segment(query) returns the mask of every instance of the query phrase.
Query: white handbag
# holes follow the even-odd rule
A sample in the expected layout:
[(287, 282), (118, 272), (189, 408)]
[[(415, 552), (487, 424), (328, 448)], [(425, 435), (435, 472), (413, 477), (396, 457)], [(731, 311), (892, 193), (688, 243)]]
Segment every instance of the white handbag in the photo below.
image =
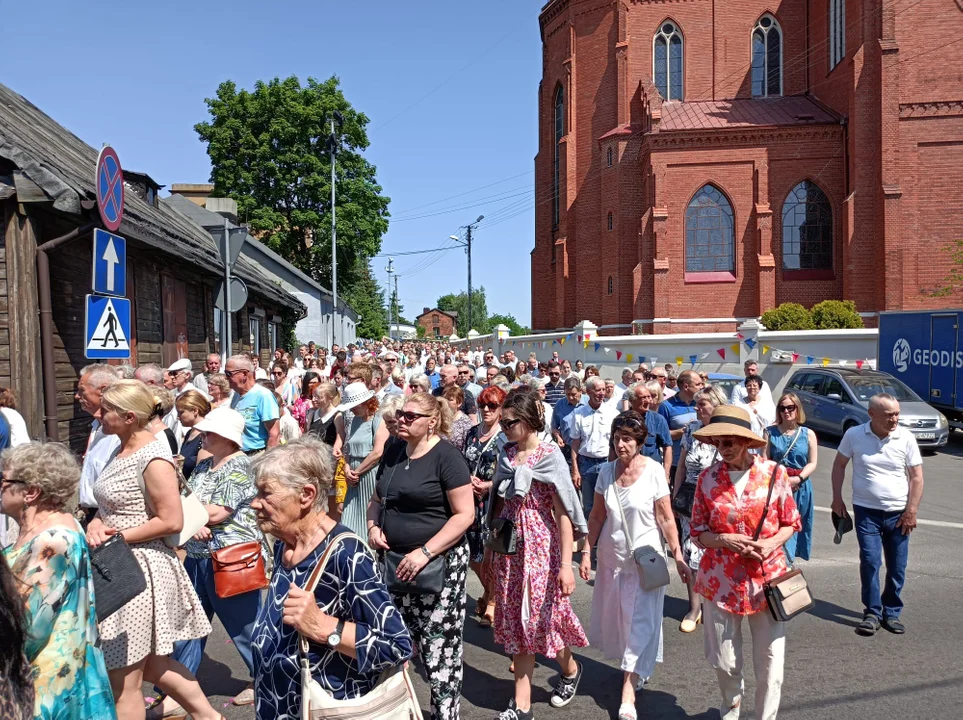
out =
[(648, 546), (642, 546), (636, 547), (635, 540), (628, 536), (629, 529), (621, 497), (618, 491), (618, 484), (613, 480), (612, 486), (620, 509), (623, 532), (630, 546), (633, 558), (639, 570), (642, 589), (653, 590), (670, 585), (670, 579), (668, 567), (664, 554), (661, 549)]
[[(406, 668), (407, 663), (402, 663), (384, 671), (373, 689), (359, 698), (337, 700), (313, 678), (308, 657), (308, 641), (299, 633), (299, 650), (301, 670), (302, 701), (301, 720), (423, 720), (420, 706)], [(342, 533), (332, 538), (304, 587), (307, 592), (313, 593), (332, 552), (342, 540), (354, 536), (350, 533)], [(359, 539), (359, 545), (365, 546)]]
[[(169, 547), (173, 549), (181, 547), (209, 522), (210, 517), (204, 506), (187, 485), (180, 470), (175, 467), (175, 472), (178, 479), (183, 518), (183, 525), (181, 531), (164, 537), (163, 541)], [(142, 471), (137, 471), (138, 482), (145, 499), (145, 505), (154, 511), (147, 493)]]

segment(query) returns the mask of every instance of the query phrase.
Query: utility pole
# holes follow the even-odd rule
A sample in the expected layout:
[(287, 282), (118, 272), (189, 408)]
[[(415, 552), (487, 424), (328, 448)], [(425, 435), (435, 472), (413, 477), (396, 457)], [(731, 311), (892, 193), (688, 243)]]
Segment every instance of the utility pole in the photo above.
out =
[(388, 290), (388, 333), (389, 341), (392, 337), (391, 335), (392, 315), (392, 307), (391, 288), (392, 284), (391, 279), (394, 272), (393, 265), (393, 258), (389, 257), (386, 271), (388, 274), (388, 282), (387, 286)]
[(231, 272), (230, 249), (230, 235), (228, 218), (224, 216), (223, 233), (224, 285), (224, 307), (223, 311), (224, 325), (223, 337), (225, 341), (222, 348), (223, 352), (223, 367), (226, 367), (227, 361), (233, 354), (231, 333), (232, 327), (230, 307)]
[[(394, 274), (394, 291), (393, 300), (395, 307), (395, 339), (400, 341), (400, 322), (397, 310), (398, 304), (398, 275)], [(389, 337), (390, 335), (390, 325), (389, 327)]]
[(471, 254), (472, 232), (475, 227), (484, 219), (484, 215), (480, 215), (475, 222), (462, 227), (466, 230), (466, 239), (464, 242), (457, 236), (451, 234), (450, 239), (460, 242), (466, 247), (468, 263), (468, 288), (467, 292), (468, 306), (467, 314), (468, 320), (468, 330), (472, 330), (472, 287), (471, 264)]
[(329, 141), (331, 196), (331, 227), (332, 249), (332, 314), (332, 343), (338, 345), (339, 331), (343, 316), (338, 307), (337, 270), (336, 233), (336, 159), (337, 142), (335, 126), (336, 122), (339, 128), (343, 123), (343, 116), (336, 110), (330, 120), (330, 127), (331, 131)]

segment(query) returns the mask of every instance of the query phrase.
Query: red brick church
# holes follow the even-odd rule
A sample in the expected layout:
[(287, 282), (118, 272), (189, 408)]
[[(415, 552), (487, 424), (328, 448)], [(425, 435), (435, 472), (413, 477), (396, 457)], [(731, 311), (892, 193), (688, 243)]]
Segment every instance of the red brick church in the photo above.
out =
[(812, 304), (824, 299), (852, 299), (860, 312), (959, 306), (963, 295), (951, 282), (954, 253), (963, 249), (963, 0), (672, 0), (550, 0), (542, 10), (543, 76), (539, 89), (539, 151), (536, 157), (536, 238), (532, 258), (532, 317), (535, 330), (569, 327), (586, 318), (614, 334), (724, 331), (784, 301)]

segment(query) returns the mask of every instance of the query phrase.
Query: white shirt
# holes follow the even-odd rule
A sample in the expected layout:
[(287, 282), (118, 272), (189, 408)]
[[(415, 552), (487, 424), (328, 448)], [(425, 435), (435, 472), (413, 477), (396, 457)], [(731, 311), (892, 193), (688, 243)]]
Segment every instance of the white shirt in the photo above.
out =
[(29, 443), (31, 440), (23, 417), (17, 410), (9, 408), (0, 408), (0, 412), (6, 420), (9, 426), (10, 431), (9, 442), (10, 447), (15, 447), (22, 444)]
[(844, 435), (837, 452), (853, 461), (853, 504), (870, 509), (885, 511), (903, 511), (906, 507), (909, 491), (908, 468), (923, 465), (916, 439), (910, 431), (900, 426), (882, 440), (872, 432), (871, 425), (867, 423), (850, 429)]
[[(730, 404), (743, 404), (746, 402), (747, 392), (744, 381), (735, 385), (731, 391)], [(766, 381), (762, 380), (761, 388), (758, 396), (765, 402), (774, 406), (775, 403), (773, 399), (770, 387)]]
[(608, 458), (612, 422), (619, 413), (617, 405), (603, 401), (597, 411), (587, 404), (578, 407), (570, 414), (571, 430), (571, 440), (580, 440), (579, 454), (591, 458)]
[(111, 458), (120, 449), (120, 438), (115, 435), (107, 435), (102, 432), (100, 422), (95, 420), (92, 425), (86, 452), (84, 457), (79, 486), (79, 501), (81, 506), (95, 509), (98, 505), (93, 493), (93, 485)]

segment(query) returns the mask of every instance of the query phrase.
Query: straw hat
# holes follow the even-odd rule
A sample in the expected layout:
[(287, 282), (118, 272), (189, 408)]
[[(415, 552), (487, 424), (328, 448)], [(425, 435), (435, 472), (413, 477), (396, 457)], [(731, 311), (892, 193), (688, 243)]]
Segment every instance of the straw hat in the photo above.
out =
[(224, 407), (213, 409), (199, 422), (194, 427), (199, 431), (218, 435), (232, 442), (239, 447), (243, 447), (243, 434), (245, 427), (245, 421), (243, 415), (239, 412), (230, 408)]
[(348, 385), (341, 394), (342, 402), (338, 407), (339, 412), (344, 412), (351, 409), (375, 396), (376, 392), (370, 389), (362, 382), (356, 382)]
[(714, 409), (709, 423), (693, 433), (693, 436), (700, 440), (711, 442), (714, 438), (734, 436), (744, 438), (750, 441), (750, 447), (761, 448), (766, 446), (766, 440), (753, 432), (750, 417), (748, 411), (741, 407), (730, 405), (720, 405)]

